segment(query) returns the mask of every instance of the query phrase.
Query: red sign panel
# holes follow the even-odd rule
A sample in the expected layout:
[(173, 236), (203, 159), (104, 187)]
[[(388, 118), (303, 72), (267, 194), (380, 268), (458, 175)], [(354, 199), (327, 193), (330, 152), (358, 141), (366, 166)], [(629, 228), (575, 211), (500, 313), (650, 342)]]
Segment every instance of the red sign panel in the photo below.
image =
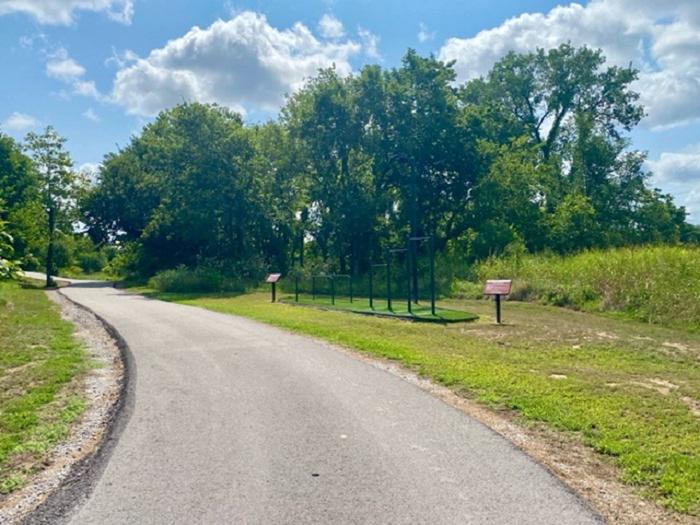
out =
[(512, 281), (510, 280), (487, 280), (483, 290), (484, 295), (507, 295), (511, 292)]
[(278, 282), (281, 278), (282, 274), (278, 273), (270, 273), (266, 278), (266, 283), (274, 283)]

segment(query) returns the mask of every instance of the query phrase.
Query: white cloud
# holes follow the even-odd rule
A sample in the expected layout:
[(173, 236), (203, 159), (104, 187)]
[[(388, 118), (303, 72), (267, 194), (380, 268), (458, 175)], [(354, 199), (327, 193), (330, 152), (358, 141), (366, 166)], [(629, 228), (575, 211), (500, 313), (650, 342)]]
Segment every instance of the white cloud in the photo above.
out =
[(18, 112), (14, 112), (1, 123), (0, 127), (9, 132), (18, 133), (22, 133), (39, 125), (39, 121), (37, 119), (30, 115)]
[(99, 117), (91, 107), (90, 107), (82, 113), (82, 116), (87, 119), (97, 123), (101, 121)]
[(103, 100), (104, 98), (97, 88), (94, 81), (83, 79), (86, 72), (84, 67), (70, 57), (66, 49), (61, 48), (49, 55), (49, 59), (46, 65), (46, 72), (48, 76), (59, 80), (69, 86), (72, 94), (84, 96), (98, 100)]
[(365, 55), (370, 58), (378, 60), (382, 58), (378, 50), (379, 37), (373, 33), (361, 27), (358, 27), (358, 36), (359, 36), (363, 46)]
[(129, 49), (119, 52), (112, 46), (112, 56), (111, 56), (105, 60), (105, 66), (114, 66), (120, 69), (138, 60), (138, 56), (136, 53)]
[(343, 37), (345, 33), (344, 27), (341, 21), (334, 16), (329, 14), (324, 14), (319, 21), (318, 28), (322, 37), (334, 39)]
[(419, 31), (417, 35), (418, 40), (421, 44), (431, 40), (435, 37), (435, 32), (430, 32), (426, 24), (421, 22), (419, 25)]
[(183, 36), (170, 41), (164, 47), (151, 51), (147, 58), (142, 58), (118, 71), (113, 85), (112, 100), (125, 107), (130, 114), (147, 116), (183, 101), (216, 102), (241, 111), (247, 106), (265, 110), (277, 110), (283, 102), (285, 95), (298, 89), (320, 69), (334, 65), (339, 74), (348, 75), (352, 69), (348, 59), (361, 51), (362, 46), (350, 40), (342, 42), (321, 42), (301, 22), (288, 29), (280, 30), (271, 26), (263, 15), (249, 11), (240, 13), (228, 21), (218, 20), (205, 29), (194, 27)]
[(652, 183), (666, 192), (673, 193), (675, 201), (679, 204), (684, 205), (689, 213), (691, 222), (700, 223), (700, 143), (679, 152), (663, 152), (658, 159), (647, 161), (647, 167), (653, 172)]
[(70, 25), (74, 20), (75, 11), (105, 12), (110, 19), (126, 24), (130, 24), (133, 14), (133, 0), (0, 0), (0, 15), (15, 13), (24, 13), (34, 17), (40, 24), (59, 25)]
[(85, 74), (85, 69), (72, 58), (64, 58), (62, 59), (53, 59), (46, 63), (46, 72), (48, 76), (59, 79), (63, 81), (70, 81)]
[(593, 0), (585, 6), (576, 3), (556, 7), (547, 13), (524, 14), (510, 19), (498, 27), (480, 32), (472, 38), (449, 38), (438, 52), (441, 60), (455, 60), (459, 80), (463, 81), (486, 74), (492, 65), (509, 51), (524, 52), (538, 48), (553, 48), (564, 42), (603, 49), (610, 63), (625, 66), (631, 63), (641, 71), (639, 80), (634, 87), (639, 93), (648, 113), (645, 124), (653, 128), (667, 127), (700, 120), (700, 2), (693, 0)]

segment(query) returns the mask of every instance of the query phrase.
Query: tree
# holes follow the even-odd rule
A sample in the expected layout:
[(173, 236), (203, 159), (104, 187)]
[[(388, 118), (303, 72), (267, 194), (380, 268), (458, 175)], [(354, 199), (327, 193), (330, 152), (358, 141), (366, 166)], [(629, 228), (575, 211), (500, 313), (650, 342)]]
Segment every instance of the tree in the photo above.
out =
[(18, 261), (14, 259), (13, 239), (7, 230), (7, 225), (5, 221), (0, 220), (0, 280), (10, 279), (14, 277), (19, 269)]
[(47, 224), (46, 286), (54, 285), (52, 277), (56, 270), (54, 263), (54, 243), (57, 224), (70, 223), (67, 212), (74, 203), (75, 175), (72, 169), (72, 162), (69, 154), (64, 148), (66, 140), (57, 133), (53, 127), (48, 126), (42, 134), (29, 133), (25, 140), (27, 149), (32, 157), (38, 176), (42, 203), (46, 212)]
[(0, 220), (6, 221), (6, 231), (13, 238), (14, 256), (24, 264), (30, 267), (34, 266), (38, 261), (37, 257), (45, 248), (45, 233), (38, 223), (37, 218), (43, 215), (40, 197), (38, 176), (33, 167), (31, 159), (22, 153), (21, 147), (11, 138), (0, 133), (0, 200), (3, 204), (0, 214)]

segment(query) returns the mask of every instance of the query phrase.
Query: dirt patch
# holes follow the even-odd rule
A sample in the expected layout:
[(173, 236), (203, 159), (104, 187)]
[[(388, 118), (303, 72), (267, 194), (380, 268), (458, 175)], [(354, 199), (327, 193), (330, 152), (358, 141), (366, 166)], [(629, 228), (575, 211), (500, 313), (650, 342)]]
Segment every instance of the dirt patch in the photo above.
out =
[(692, 414), (700, 418), (700, 402), (688, 396), (681, 396), (681, 400), (689, 409)]
[(319, 341), (334, 349), (339, 350), (399, 377), (434, 395), (503, 436), (548, 470), (578, 494), (611, 525), (700, 525), (700, 519), (671, 511), (644, 499), (630, 486), (622, 483), (619, 470), (609, 458), (597, 453), (580, 442), (578, 436), (548, 429), (542, 425), (522, 423), (515, 412), (492, 410), (445, 387), (434, 383), (390, 361), (369, 356), (348, 348), (342, 348)]
[(670, 394), (674, 390), (678, 389), (680, 387), (675, 384), (668, 381), (656, 378), (652, 378), (644, 381), (635, 381), (631, 382), (631, 384), (656, 391), (661, 394), (666, 396)]
[(31, 477), (23, 488), (9, 495), (0, 497), (0, 523), (17, 523), (38, 506), (70, 476), (72, 467), (80, 461), (93, 454), (100, 446), (120, 395), (123, 376), (123, 366), (118, 346), (95, 316), (74, 304), (56, 291), (49, 291), (49, 298), (60, 305), (62, 317), (74, 324), (76, 337), (85, 345), (90, 357), (96, 366), (84, 377), (82, 383), (76, 386), (82, 393), (87, 405), (85, 411), (73, 427), (68, 438), (53, 449), (44, 461), (42, 470)]

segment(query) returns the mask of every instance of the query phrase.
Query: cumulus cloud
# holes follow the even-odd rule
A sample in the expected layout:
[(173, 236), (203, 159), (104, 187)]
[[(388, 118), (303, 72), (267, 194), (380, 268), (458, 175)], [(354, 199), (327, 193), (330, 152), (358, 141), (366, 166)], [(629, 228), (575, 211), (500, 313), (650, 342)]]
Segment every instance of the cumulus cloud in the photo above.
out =
[(49, 55), (49, 59), (46, 64), (46, 73), (48, 76), (59, 80), (69, 87), (71, 93), (99, 100), (104, 98), (95, 85), (94, 81), (86, 80), (84, 76), (86, 72), (84, 67), (70, 57), (65, 48), (60, 48)]
[(126, 24), (130, 24), (133, 14), (133, 0), (0, 0), (0, 15), (15, 13), (22, 13), (32, 16), (41, 24), (58, 25), (70, 25), (74, 20), (76, 11), (105, 12), (110, 19)]
[(319, 41), (305, 25), (296, 22), (291, 28), (280, 30), (271, 26), (264, 15), (247, 11), (238, 14), (228, 21), (218, 20), (205, 29), (194, 27), (183, 36), (170, 41), (164, 47), (151, 51), (147, 57), (138, 59), (117, 72), (112, 91), (112, 100), (121, 105), (131, 114), (148, 116), (182, 101), (216, 102), (243, 112), (247, 106), (270, 111), (279, 109), (285, 95), (298, 89), (321, 68), (332, 66), (343, 76), (353, 71), (348, 59), (360, 52), (363, 46), (353, 41)]
[(324, 14), (319, 21), (318, 28), (321, 35), (326, 38), (341, 38), (346, 34), (342, 22), (332, 15), (328, 14)]
[(59, 79), (63, 81), (69, 81), (82, 76), (85, 74), (85, 69), (79, 64), (71, 58), (66, 57), (66, 58), (51, 59), (46, 65), (46, 72), (48, 76)]
[(661, 154), (658, 159), (647, 161), (647, 166), (653, 174), (651, 183), (665, 191), (672, 193), (676, 202), (685, 206), (689, 213), (691, 222), (700, 223), (700, 143), (679, 152), (666, 152)]
[(359, 36), (363, 46), (365, 55), (370, 58), (380, 60), (381, 56), (378, 49), (379, 41), (379, 37), (375, 34), (370, 31), (365, 29), (361, 27), (358, 27), (358, 36)]
[(3, 121), (0, 125), (0, 127), (6, 131), (14, 133), (22, 133), (38, 126), (39, 122), (37, 119), (30, 115), (18, 112), (14, 112)]
[(480, 32), (471, 38), (449, 38), (438, 52), (441, 60), (455, 60), (459, 80), (463, 81), (484, 75), (496, 61), (510, 51), (525, 52), (539, 48), (551, 48), (565, 42), (597, 48), (602, 48), (610, 63), (622, 66), (632, 64), (641, 71), (639, 80), (634, 87), (641, 95), (648, 114), (645, 124), (656, 129), (700, 120), (700, 2), (695, 0), (592, 0), (585, 6), (576, 3), (556, 7), (547, 13), (530, 13), (511, 18), (498, 27)]

